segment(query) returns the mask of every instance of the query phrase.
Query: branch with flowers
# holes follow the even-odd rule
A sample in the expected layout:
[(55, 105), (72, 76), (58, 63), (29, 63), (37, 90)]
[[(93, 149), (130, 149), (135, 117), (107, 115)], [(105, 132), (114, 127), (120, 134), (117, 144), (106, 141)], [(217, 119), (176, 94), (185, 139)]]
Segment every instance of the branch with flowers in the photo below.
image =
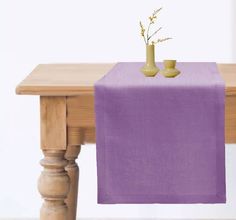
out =
[[(143, 38), (146, 45), (148, 45), (150, 44), (150, 40), (163, 28), (161, 27), (159, 28), (151, 34), (149, 33), (150, 31), (151, 26), (154, 24), (157, 18), (158, 13), (163, 9), (161, 8), (160, 8), (156, 10), (151, 14), (153, 15), (149, 16), (149, 22), (147, 30), (147, 33), (145, 28), (144, 26), (141, 21), (140, 21), (141, 35)], [(166, 38), (158, 38), (157, 40), (153, 40), (152, 39), (151, 44), (155, 45), (154, 44), (160, 43), (171, 39), (173, 39), (168, 37)]]

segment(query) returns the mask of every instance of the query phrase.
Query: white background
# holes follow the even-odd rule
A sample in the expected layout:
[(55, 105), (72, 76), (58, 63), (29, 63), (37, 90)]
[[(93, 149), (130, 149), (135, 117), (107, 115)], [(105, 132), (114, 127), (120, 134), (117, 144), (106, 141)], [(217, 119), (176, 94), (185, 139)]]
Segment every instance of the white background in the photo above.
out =
[[(182, 61), (203, 61), (236, 62), (236, 32), (235, 21), (236, 5), (235, 0), (141, 0), (137, 1), (125, 0), (73, 0), (0, 0), (0, 98), (1, 102), (0, 113), (0, 218), (7, 217), (38, 217), (38, 211), (42, 202), (36, 189), (38, 177), (41, 169), (39, 161), (42, 157), (39, 144), (39, 108), (38, 97), (30, 96), (16, 96), (14, 91), (17, 84), (39, 63), (96, 62), (141, 61), (145, 59), (145, 46), (139, 34), (139, 19), (145, 20), (152, 11), (160, 6), (164, 7), (160, 17), (159, 24), (163, 26), (162, 37), (170, 36), (175, 39), (160, 45), (156, 48), (156, 59), (160, 61), (166, 58)], [(79, 161), (81, 172), (78, 212), (80, 217), (115, 217), (190, 218), (236, 218), (236, 145), (227, 145), (227, 204), (219, 205), (96, 205), (96, 182), (95, 145), (83, 146)]]

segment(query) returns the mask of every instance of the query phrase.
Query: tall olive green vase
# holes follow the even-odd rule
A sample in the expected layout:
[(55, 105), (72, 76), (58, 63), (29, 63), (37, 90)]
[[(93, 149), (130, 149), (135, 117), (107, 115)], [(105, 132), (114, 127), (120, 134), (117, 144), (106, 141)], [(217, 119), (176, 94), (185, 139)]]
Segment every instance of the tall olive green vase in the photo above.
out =
[(144, 75), (148, 77), (152, 77), (156, 75), (159, 71), (159, 68), (156, 66), (155, 61), (155, 45), (146, 45), (146, 61), (145, 65), (141, 68), (141, 72), (145, 74)]

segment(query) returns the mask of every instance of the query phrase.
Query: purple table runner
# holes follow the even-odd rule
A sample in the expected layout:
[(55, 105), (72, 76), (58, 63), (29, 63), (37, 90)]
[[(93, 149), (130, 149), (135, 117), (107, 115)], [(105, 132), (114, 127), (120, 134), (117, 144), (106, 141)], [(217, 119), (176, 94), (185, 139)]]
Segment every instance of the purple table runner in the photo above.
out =
[[(224, 131), (224, 83), (219, 74), (215, 63), (178, 63), (177, 67), (182, 73), (175, 78), (165, 78), (159, 74), (154, 77), (145, 77), (139, 70), (144, 63), (119, 63), (95, 84), (96, 137), (97, 153), (98, 199), (98, 203), (226, 203), (225, 186), (225, 154)], [(157, 65), (162, 68), (162, 63)]]

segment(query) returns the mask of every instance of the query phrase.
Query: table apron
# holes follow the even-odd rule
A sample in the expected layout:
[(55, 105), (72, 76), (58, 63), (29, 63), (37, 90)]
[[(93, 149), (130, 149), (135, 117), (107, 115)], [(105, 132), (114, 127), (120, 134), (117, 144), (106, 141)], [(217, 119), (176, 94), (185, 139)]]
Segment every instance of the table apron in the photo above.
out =
[[(95, 125), (94, 102), (94, 94), (82, 94), (77, 96), (68, 96), (66, 100), (67, 110), (67, 125), (68, 145), (79, 145), (87, 143), (96, 143), (95, 132)], [(225, 143), (236, 143), (236, 95), (226, 95), (225, 106)]]

